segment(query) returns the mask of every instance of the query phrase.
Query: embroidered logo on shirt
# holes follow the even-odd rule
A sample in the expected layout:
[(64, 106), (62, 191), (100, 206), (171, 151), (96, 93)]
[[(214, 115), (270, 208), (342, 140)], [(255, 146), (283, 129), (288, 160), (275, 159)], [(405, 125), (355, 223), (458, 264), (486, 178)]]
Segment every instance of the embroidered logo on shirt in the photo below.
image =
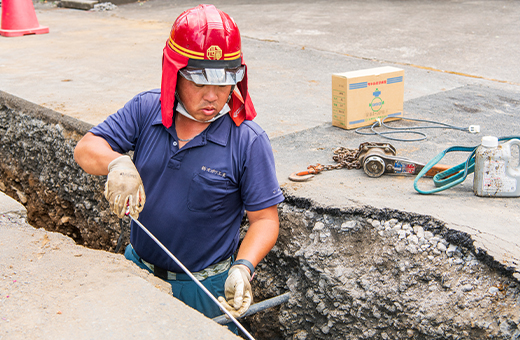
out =
[(209, 168), (210, 167), (202, 166), (202, 171), (203, 171), (217, 175), (221, 177), (226, 177), (226, 173), (218, 170)]

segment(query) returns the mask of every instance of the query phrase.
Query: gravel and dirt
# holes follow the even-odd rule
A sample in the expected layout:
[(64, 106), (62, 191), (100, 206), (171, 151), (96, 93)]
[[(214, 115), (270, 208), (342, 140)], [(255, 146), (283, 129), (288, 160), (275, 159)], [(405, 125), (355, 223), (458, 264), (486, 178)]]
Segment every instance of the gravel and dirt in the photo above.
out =
[[(372, 339), (520, 339), (520, 283), (484, 253), (473, 247), (473, 243), (467, 234), (447, 229), (443, 223), (431, 217), (405, 213), (388, 209), (338, 209), (325, 207), (288, 197), (288, 201), (281, 204), (282, 230), (278, 244), (258, 270), (256, 291), (271, 296), (290, 291), (291, 299), (283, 305), (277, 315), (280, 327), (272, 327), (271, 331), (280, 328), (283, 334), (280, 338), (296, 340), (311, 339), (347, 339), (351, 340)], [(260, 325), (267, 323), (265, 316), (255, 315), (252, 323), (259, 332), (265, 332), (261, 339), (276, 338)]]

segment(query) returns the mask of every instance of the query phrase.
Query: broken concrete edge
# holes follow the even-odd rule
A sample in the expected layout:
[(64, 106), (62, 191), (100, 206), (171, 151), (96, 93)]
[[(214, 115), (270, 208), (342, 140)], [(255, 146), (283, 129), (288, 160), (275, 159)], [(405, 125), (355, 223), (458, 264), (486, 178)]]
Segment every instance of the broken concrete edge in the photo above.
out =
[[(5, 164), (0, 163), (0, 181), (8, 181), (7, 190), (14, 186), (27, 197), (28, 222), (35, 228), (42, 226), (49, 231), (57, 231), (66, 235), (72, 234), (75, 242), (93, 249), (110, 250), (114, 246), (119, 234), (117, 219), (112, 216), (101, 192), (104, 182), (103, 176), (91, 176), (82, 171), (73, 160), (73, 151), (79, 136), (85, 133), (90, 125), (3, 93), (0, 97), (0, 158)], [(300, 237), (290, 229), (291, 221), (304, 225), (305, 232), (320, 244), (328, 245), (316, 238), (311, 230), (331, 219), (331, 228), (341, 229), (338, 224), (346, 219), (365, 220), (362, 225), (368, 227), (374, 221), (380, 222), (394, 220), (418, 225), (454, 245), (459, 245), (470, 250), (481, 266), (514, 282), (518, 282), (509, 269), (479, 248), (468, 233), (450, 229), (446, 223), (428, 215), (370, 206), (339, 207), (319, 205), (309, 199), (283, 192), (287, 200), (279, 208), (282, 228), (278, 243), (259, 267), (259, 274), (263, 271), (256, 283), (258, 297), (265, 297), (275, 289), (284, 289), (270, 296), (278, 295), (287, 289), (298, 294), (292, 304), (305, 299), (302, 293), (305, 289), (292, 289), (285, 275), (280, 276), (280, 267), (286, 268), (296, 278), (301, 278), (308, 273), (314, 278), (307, 283), (319, 290), (318, 277), (322, 271), (321, 264), (315, 262), (316, 272), (303, 268), (311, 260), (329, 259), (328, 255), (312, 245), (306, 248), (302, 242), (292, 242)], [(372, 255), (380, 252), (378, 248), (369, 250), (367, 259), (372, 267)], [(273, 286), (269, 272), (274, 270), (280, 282)], [(341, 247), (342, 243), (333, 244), (332, 237), (325, 235), (331, 242), (332, 251)], [(303, 221), (308, 214), (322, 216), (309, 218), (310, 222)], [(405, 297), (400, 296), (396, 301), (404, 302)], [(16, 197), (16, 192), (11, 190), (10, 195)], [(273, 313), (274, 319), (279, 318), (279, 314)], [(274, 256), (281, 253), (287, 258)], [(348, 260), (352, 253), (345, 258), (339, 261)], [(291, 256), (285, 256), (286, 250)], [(445, 314), (440, 310), (439, 315)]]
[[(57, 132), (63, 135), (65, 147), (58, 155), (68, 159), (62, 160), (69, 169), (67, 173), (57, 171), (55, 162), (37, 161), (37, 167), (32, 166), (22, 166), (27, 157), (22, 157), (30, 149), (21, 149), (17, 152), (13, 147), (10, 155), (2, 155), (4, 160), (10, 164), (17, 164), (20, 170), (32, 172), (32, 182), (42, 178), (41, 172), (53, 174), (55, 178), (45, 178), (50, 183), (44, 183), (44, 187), (56, 189), (56, 195), (64, 197), (69, 211), (73, 210), (74, 218), (66, 220), (72, 224), (81, 225), (81, 219), (86, 219), (86, 224), (76, 228), (81, 235), (74, 241), (83, 240), (83, 245), (99, 249), (110, 249), (110, 239), (120, 232), (118, 223), (110, 213), (107, 203), (102, 198), (101, 190), (103, 183), (103, 176), (91, 176), (82, 171), (73, 160), (73, 150), (76, 143), (93, 125), (40, 106), (4, 92), (0, 90), (0, 117), (2, 112), (2, 106), (8, 108), (19, 115), (31, 117), (47, 125), (58, 125), (63, 128)], [(309, 199), (296, 196), (284, 190), (286, 202), (300, 208), (312, 210), (320, 214), (326, 213), (335, 216), (346, 213), (379, 220), (391, 218), (395, 218), (405, 221), (410, 221), (427, 218), (431, 223), (422, 226), (426, 229), (441, 236), (451, 243), (465, 247), (472, 251), (479, 260), (504, 275), (518, 281), (518, 275), (513, 276), (515, 269), (499, 262), (484, 249), (474, 245), (475, 241), (470, 234), (450, 228), (444, 222), (429, 216), (386, 208), (377, 208), (372, 206), (352, 207), (342, 208), (321, 206)], [(53, 135), (51, 146), (45, 144), (32, 152), (44, 153), (51, 151), (60, 143)], [(50, 216), (56, 226), (51, 228), (52, 231), (60, 231), (63, 227), (63, 218), (58, 211), (57, 216)], [(92, 237), (97, 239), (101, 235), (106, 238), (106, 242), (88, 244), (92, 241), (86, 236), (92, 232), (89, 228), (99, 229), (94, 232)], [(22, 131), (25, 135), (16, 137), (23, 140), (29, 145), (33, 132)], [(32, 194), (32, 202), (42, 200), (37, 191)], [(0, 138), (4, 144), (10, 140), (4, 141), (5, 134), (0, 128)], [(34, 220), (38, 217), (33, 215), (29, 210), (29, 220)], [(9, 129), (9, 123), (5, 123), (4, 128)], [(9, 162), (9, 158), (19, 158)], [(14, 191), (10, 196), (16, 198)], [(5, 186), (9, 195), (9, 187)], [(44, 130), (40, 133), (45, 133), (49, 130)], [(14, 181), (19, 183), (20, 179)], [(81, 203), (87, 200), (85, 204)]]
[(13, 214), (25, 219), (27, 218), (27, 209), (19, 202), (13, 198), (5, 194), (4, 192), (0, 191), (0, 214), (4, 215), (7, 214)]
[(283, 187), (285, 202), (301, 209), (312, 210), (319, 214), (327, 214), (333, 216), (339, 216), (345, 214), (380, 220), (386, 220), (394, 218), (400, 221), (412, 223), (414, 220), (426, 218), (430, 221), (422, 226), (425, 230), (442, 237), (447, 241), (452, 244), (466, 248), (472, 252), (478, 260), (507, 278), (520, 283), (520, 268), (515, 268), (505, 265), (497, 260), (484, 249), (475, 245), (475, 241), (469, 233), (450, 228), (448, 224), (431, 216), (410, 212), (401, 211), (396, 209), (384, 208), (378, 208), (366, 205), (358, 207), (347, 207), (343, 208), (326, 206), (321, 205), (314, 201), (308, 198), (295, 196), (291, 194)]
[[(82, 121), (43, 107), (7, 93), (0, 90), (0, 107), (5, 106), (15, 111), (20, 115), (26, 115), (49, 124), (63, 126), (64, 138), (72, 140), (72, 145), (68, 145), (67, 152), (69, 157), (68, 166), (75, 168), (76, 176), (65, 178), (63, 182), (68, 184), (80, 181), (80, 177), (87, 177), (88, 189), (84, 187), (81, 191), (66, 190), (70, 201), (80, 202), (85, 200), (83, 196), (86, 192), (97, 193), (91, 200), (91, 205), (97, 205), (96, 209), (82, 207), (82, 204), (75, 204), (74, 210), (78, 218), (85, 218), (100, 225), (100, 229), (114, 233), (114, 221), (111, 221), (108, 207), (101, 196), (102, 176), (92, 176), (87, 174), (79, 168), (72, 158), (73, 148), (78, 140), (88, 131), (92, 128), (91, 124)], [(335, 207), (323, 207), (309, 199), (292, 195), (284, 188), (284, 194), (287, 202), (299, 208), (312, 209), (319, 213), (325, 213), (333, 215), (348, 213), (373, 218), (396, 218), (406, 221), (425, 217), (423, 215), (386, 208), (378, 208), (370, 206), (341, 208)], [(484, 249), (474, 245), (474, 240), (470, 234), (450, 228), (444, 222), (428, 216), (432, 222), (430, 226), (426, 225), (425, 229), (441, 236), (451, 243), (465, 247), (471, 250), (478, 259), (507, 276), (517, 278), (512, 276), (515, 272), (515, 268), (509, 267), (497, 261)], [(37, 179), (40, 173), (46, 168), (47, 164), (39, 164), (40, 168), (36, 170), (34, 175)], [(57, 192), (62, 191), (65, 184), (53, 183)], [(53, 139), (53, 146), (46, 149), (52, 149), (57, 140)], [(25, 154), (25, 150), (21, 151), (18, 155)], [(17, 199), (14, 191), (11, 196)], [(98, 215), (104, 215), (101, 221)], [(0, 139), (3, 134), (0, 130)], [(21, 167), (28, 170), (28, 167)], [(439, 225), (443, 226), (440, 230)]]
[(118, 5), (136, 2), (138, 2), (141, 0), (113, 0), (109, 1), (99, 0), (62, 0), (58, 2), (58, 6), (64, 8), (76, 9), (85, 10), (91, 10), (95, 8), (97, 4), (109, 4)]
[(93, 127), (93, 125), (66, 115), (44, 107), (0, 90), (0, 105), (4, 105), (10, 108), (15, 109), (21, 114), (26, 114), (38, 119), (43, 120), (51, 124), (60, 124), (66, 129), (77, 133), (76, 137), (81, 137)]
[(94, 5), (98, 4), (101, 1), (95, 0), (61, 0), (59, 4), (60, 7), (67, 8), (86, 10), (90, 10), (94, 8)]
[[(314, 207), (311, 200), (311, 206), (296, 207), (289, 199), (279, 205), (281, 228), (277, 244), (258, 267), (255, 282), (255, 298), (266, 298), (290, 291), (292, 297), (276, 312), (270, 315), (271, 320), (278, 319), (284, 336), (266, 336), (262, 338), (307, 339), (403, 339), (407, 338), (434, 339), (479, 339), (488, 338), (513, 339), (520, 334), (518, 302), (520, 284), (478, 260), (473, 252), (463, 246), (457, 246), (441, 236), (447, 225), (425, 214), (409, 214), (390, 209), (383, 210), (360, 204), (356, 209), (338, 209), (333, 202)], [(256, 330), (272, 323), (255, 314)], [(497, 312), (497, 303), (504, 307)]]
[(71, 237), (79, 244), (95, 249), (114, 250), (121, 230), (117, 217), (110, 213), (109, 207), (103, 195), (105, 176), (93, 176), (84, 172), (74, 161), (74, 149), (78, 141), (92, 126), (86, 123), (0, 91), (0, 154), (2, 161), (0, 165), (0, 179), (7, 195), (15, 198), (21, 195), (25, 198), (22, 202), (27, 209), (28, 222), (35, 227), (59, 232)]

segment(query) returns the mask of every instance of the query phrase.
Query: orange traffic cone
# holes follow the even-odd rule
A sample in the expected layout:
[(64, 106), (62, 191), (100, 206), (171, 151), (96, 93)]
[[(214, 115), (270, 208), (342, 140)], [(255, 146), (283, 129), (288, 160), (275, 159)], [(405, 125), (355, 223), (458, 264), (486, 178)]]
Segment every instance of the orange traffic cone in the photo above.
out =
[(0, 35), (8, 37), (12, 37), (33, 34), (40, 34), (49, 33), (49, 27), (40, 26), (37, 19), (32, 0), (2, 0), (2, 11), (0, 31)]

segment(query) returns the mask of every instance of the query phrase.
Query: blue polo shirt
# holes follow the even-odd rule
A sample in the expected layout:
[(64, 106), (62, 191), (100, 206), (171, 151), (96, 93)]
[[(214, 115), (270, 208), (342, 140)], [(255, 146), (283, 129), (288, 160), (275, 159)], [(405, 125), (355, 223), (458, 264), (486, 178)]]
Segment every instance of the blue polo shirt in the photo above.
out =
[[(213, 123), (180, 150), (174, 124), (167, 130), (161, 122), (160, 89), (138, 94), (121, 109), (97, 126), (90, 130), (93, 134), (104, 138), (116, 152), (123, 153), (134, 150), (133, 161), (141, 176), (146, 194), (146, 203), (138, 220), (152, 233), (190, 270), (195, 272), (230, 257), (236, 250), (239, 242), (239, 230), (244, 210), (257, 211), (280, 203), (284, 199), (276, 177), (274, 159), (267, 134), (255, 122), (245, 121), (238, 128), (227, 114)], [(175, 272), (183, 272), (169, 257), (139, 226), (132, 222), (131, 231), (131, 242), (136, 252), (145, 260), (165, 269)]]

